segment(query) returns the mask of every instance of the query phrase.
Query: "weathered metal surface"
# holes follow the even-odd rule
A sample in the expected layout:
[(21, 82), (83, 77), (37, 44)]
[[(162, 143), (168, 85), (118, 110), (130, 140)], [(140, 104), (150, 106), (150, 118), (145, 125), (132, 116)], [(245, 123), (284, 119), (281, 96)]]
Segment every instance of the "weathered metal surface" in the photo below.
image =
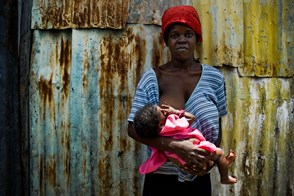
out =
[(78, 28), (107, 28), (120, 29), (124, 27), (128, 16), (129, 8), (129, 0), (110, 0), (90, 1), (92, 0), (74, 1), (69, 0), (67, 1), (57, 0), (43, 1), (37, 0), (33, 0), (32, 16), (32, 20), (31, 27), (34, 29), (55, 29)]
[(166, 9), (172, 6), (181, 5), (192, 5), (192, 0), (171, 0), (167, 1), (161, 0), (131, 0), (130, 4), (130, 8), (129, 15), (127, 22), (129, 23), (144, 24), (154, 24), (161, 25), (161, 19), (162, 15)]
[[(97, 1), (96, 2), (86, 1), (79, 2), (73, 1), (66, 2), (54, 1), (48, 2), (34, 1), (32, 16), (32, 28), (37, 29), (42, 29), (87, 28), (91, 28), (95, 27), (120, 29), (124, 27), (127, 19), (127, 23), (152, 24), (160, 24), (161, 15), (165, 9), (173, 5), (194, 5), (200, 15), (203, 27), (204, 47), (200, 46), (198, 50), (202, 61), (212, 65), (230, 65), (235, 67), (239, 67), (239, 71), (242, 76), (251, 76), (268, 77), (272, 76), (291, 77), (294, 75), (294, 62), (293, 58), (294, 50), (294, 24), (293, 26), (294, 17), (291, 11), (294, 7), (294, 2), (289, 0), (271, 1), (260, 1), (256, 0), (243, 2), (243, 0), (227, 1), (201, 1), (197, 0), (167, 1), (134, 1)], [(282, 26), (286, 28), (279, 28)]]
[[(152, 66), (158, 66), (170, 57), (160, 37), (160, 26), (140, 24), (157, 24), (161, 5), (167, 4), (162, 1), (131, 1), (128, 23), (142, 23), (125, 26), (124, 30), (96, 29), (84, 29), (57, 31), (34, 31), (30, 80), (30, 102), (31, 194), (110, 195), (140, 195), (143, 177), (138, 174), (138, 167), (144, 158), (144, 148), (126, 135), (127, 119), (136, 85), (142, 72)], [(293, 24), (293, 15), (289, 12), (294, 2), (283, 0), (278, 2), (266, 1), (207, 1), (194, 1), (193, 3), (200, 14), (203, 27), (204, 45), (198, 45), (197, 52), (202, 62), (219, 67), (225, 75), (227, 86), (229, 114), (223, 120), (223, 140), (222, 145), (226, 152), (231, 148), (236, 151), (237, 158), (231, 170), (238, 178), (238, 184), (231, 186), (221, 186), (218, 181), (218, 173), (213, 170), (213, 193), (217, 195), (293, 195), (294, 185), (293, 175), (294, 171), (293, 142), (294, 111), (293, 50)], [(269, 15), (269, 19), (255, 21), (249, 29), (248, 22), (254, 8), (261, 17), (265, 11), (278, 15), (277, 24), (271, 21), (276, 19)], [(266, 46), (273, 47), (264, 54), (259, 54)], [(272, 45), (259, 45), (258, 41), (270, 42)], [(52, 9), (56, 3), (42, 3)], [(261, 29), (268, 29), (261, 41)], [(271, 57), (272, 53), (277, 51), (284, 55)], [(253, 64), (248, 55), (257, 55)], [(251, 39), (251, 32), (251, 28), (258, 38)], [(275, 32), (279, 33), (283, 39), (276, 40)], [(267, 62), (275, 62), (279, 66), (268, 66)], [(138, 14), (138, 8), (142, 9), (142, 16)], [(269, 58), (264, 62), (264, 55)], [(62, 28), (59, 23), (56, 28)], [(271, 25), (267, 26), (269, 20)]]
[(294, 16), (293, 12), (294, 8), (294, 0), (266, 1), (259, 1), (255, 0), (244, 3), (244, 31), (245, 35), (244, 46), (244, 64), (239, 73), (243, 76), (275, 77), (277, 76), (286, 77), (294, 77)]
[(115, 32), (108, 30), (76, 30), (51, 33), (47, 31), (35, 31), (32, 60), (30, 103), (31, 129), (31, 174), (32, 186), (31, 193), (36, 194), (62, 194), (69, 193), (73, 194), (116, 195), (138, 195), (141, 190), (142, 177), (138, 174), (138, 166), (144, 157), (142, 150), (143, 146), (139, 145), (127, 136), (126, 129), (127, 124), (126, 120), (129, 112), (136, 84), (142, 72), (153, 65), (161, 64), (165, 60), (162, 56), (168, 56), (158, 33), (161, 28), (152, 26), (148, 28), (136, 25), (127, 27), (125, 31)]
[(63, 195), (70, 190), (70, 171), (71, 159), (70, 148), (74, 144), (71, 144), (69, 139), (70, 135), (75, 133), (70, 133), (69, 120), (69, 111), (70, 74), (72, 63), (72, 50), (71, 31), (64, 31), (51, 34), (48, 32), (34, 31), (34, 35), (32, 51), (32, 58), (30, 78), (30, 109), (29, 107), (30, 115), (30, 166), (31, 194), (36, 195), (54, 195), (59, 194)]
[(294, 17), (293, 11), (294, 7), (294, 1), (285, 0), (273, 1), (265, 1), (253, 0), (245, 1), (241, 0), (229, 1), (219, 1), (207, 0), (209, 1), (194, 0), (193, 4), (199, 13), (202, 22), (203, 44), (198, 49), (202, 62), (217, 66), (228, 65), (237, 67), (241, 76), (276, 77), (294, 77), (294, 71)]
[(239, 67), (243, 65), (243, 44), (244, 40), (243, 35), (243, 13), (242, 0), (228, 1), (206, 1), (194, 0), (193, 4), (199, 14), (202, 26), (203, 40), (203, 44), (198, 46), (197, 51), (200, 56), (201, 61), (208, 64), (216, 66), (229, 65), (235, 67)]
[(219, 184), (219, 175), (217, 171), (213, 171), (213, 185), (214, 195), (293, 195), (294, 187), (294, 179), (292, 174), (294, 173), (294, 137), (293, 133), (294, 119), (294, 78), (257, 78), (239, 77), (237, 70), (232, 68), (226, 69), (222, 68), (226, 81), (229, 114), (222, 120), (223, 137), (222, 146), (227, 154), (231, 148), (235, 151), (237, 157), (230, 170), (232, 174), (237, 176), (238, 180), (238, 184), (231, 186), (223, 186)]

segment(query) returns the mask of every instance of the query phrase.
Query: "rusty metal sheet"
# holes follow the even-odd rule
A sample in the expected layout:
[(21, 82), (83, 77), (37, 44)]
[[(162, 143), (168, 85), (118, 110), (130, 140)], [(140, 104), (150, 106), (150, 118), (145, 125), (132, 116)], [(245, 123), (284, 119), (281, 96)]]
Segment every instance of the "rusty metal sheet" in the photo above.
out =
[(155, 26), (127, 26), (125, 31), (117, 31), (93, 29), (89, 30), (72, 30), (56, 32), (35, 30), (34, 34), (31, 76), (30, 105), (31, 127), (31, 190), (32, 194), (47, 194), (51, 195), (62, 194), (85, 195), (89, 194), (100, 195), (140, 195), (142, 178), (138, 171), (138, 166), (145, 157), (144, 146), (137, 143), (127, 136), (127, 119), (137, 81), (144, 70), (162, 63), (167, 60), (167, 51), (159, 35), (160, 28)]
[(294, 1), (285, 0), (275, 1), (259, 1), (255, 0), (253, 1), (246, 1), (243, 6), (244, 8), (244, 31), (245, 35), (244, 46), (244, 66), (240, 68), (240, 74), (244, 76), (253, 76), (266, 77), (273, 76), (290, 77), (294, 76), (294, 17), (293, 13), (294, 5)]
[(218, 1), (210, 0), (206, 1), (194, 0), (193, 4), (199, 13), (201, 18), (203, 35), (203, 44), (199, 46), (197, 50), (202, 62), (217, 66), (228, 65), (238, 68), (240, 75), (245, 76), (272, 77), (294, 77), (294, 24), (293, 26), (294, 16), (291, 11), (294, 9), (294, 2), (289, 0), (267, 1), (252, 0), (248, 1), (237, 0), (233, 1)]
[(31, 27), (34, 29), (55, 29), (78, 28), (106, 28), (121, 29), (125, 26), (128, 15), (129, 9), (129, 0), (107, 0), (93, 1), (89, 0), (77, 1), (70, 1), (52, 0), (46, 1), (34, 0), (32, 10), (32, 18)]
[(171, 0), (167, 1), (161, 0), (131, 0), (130, 3), (130, 10), (129, 15), (127, 21), (128, 23), (145, 24), (154, 24), (161, 25), (161, 17), (164, 11), (168, 8), (172, 6), (181, 5), (192, 5), (192, 0)]
[(243, 15), (242, 0), (228, 1), (216, 1), (210, 0), (206, 1), (194, 0), (193, 4), (195, 8), (199, 14), (202, 26), (203, 42), (202, 44), (198, 46), (197, 51), (201, 60), (201, 62), (216, 66), (229, 65), (235, 67), (239, 67), (243, 65)]
[[(72, 189), (73, 193), (79, 192), (88, 194), (91, 189), (96, 195), (140, 195), (142, 178), (138, 172), (138, 167), (145, 155), (142, 151), (143, 147), (127, 136), (127, 119), (137, 81), (144, 70), (152, 66), (153, 63), (159, 63), (163, 60), (163, 42), (158, 42), (159, 34), (153, 32), (159, 32), (160, 28), (152, 26), (147, 27), (146, 26), (127, 26), (125, 31), (116, 32), (109, 30), (73, 30), (73, 51), (74, 55), (71, 81), (72, 86), (71, 103), (72, 107), (71, 114), (71, 126), (75, 132), (75, 136), (71, 138), (71, 143), (75, 144), (76, 149), (73, 153), (72, 161), (75, 167), (71, 167), (72, 174), (77, 174), (83, 171), (82, 176), (72, 175)], [(83, 149), (82, 153), (77, 149)]]
[(72, 62), (71, 30), (52, 33), (44, 31), (35, 31), (33, 37), (32, 60), (31, 64), (30, 83), (29, 113), (30, 121), (30, 163), (31, 195), (54, 195), (58, 194), (63, 195), (68, 192), (69, 188), (70, 172), (70, 124), (69, 115), (70, 111), (69, 104), (70, 80), (70, 71)]

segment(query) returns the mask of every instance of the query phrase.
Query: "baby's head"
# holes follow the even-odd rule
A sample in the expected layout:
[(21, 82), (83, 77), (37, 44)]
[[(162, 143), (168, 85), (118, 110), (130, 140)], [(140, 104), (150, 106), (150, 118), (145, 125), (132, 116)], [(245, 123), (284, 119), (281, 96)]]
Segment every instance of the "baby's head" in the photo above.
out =
[(139, 136), (146, 138), (150, 138), (155, 137), (159, 134), (162, 123), (163, 118), (161, 110), (162, 109), (158, 106), (153, 104), (147, 104), (136, 112), (134, 119), (134, 127)]

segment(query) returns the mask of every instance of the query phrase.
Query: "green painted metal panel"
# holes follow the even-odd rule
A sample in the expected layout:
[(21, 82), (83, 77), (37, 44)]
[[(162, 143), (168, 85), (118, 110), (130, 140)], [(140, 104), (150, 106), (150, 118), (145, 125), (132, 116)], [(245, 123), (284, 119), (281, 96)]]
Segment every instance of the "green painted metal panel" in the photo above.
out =
[(202, 22), (203, 41), (203, 45), (199, 46), (198, 51), (202, 61), (215, 66), (229, 65), (234, 67), (238, 67), (239, 74), (242, 76), (273, 77), (294, 77), (294, 27), (293, 23), (294, 19), (293, 12), (294, 6), (294, 2), (290, 0), (269, 1), (265, 0), (244, 0), (224, 1), (206, 0), (208, 1), (194, 0), (193, 4), (198, 11)]

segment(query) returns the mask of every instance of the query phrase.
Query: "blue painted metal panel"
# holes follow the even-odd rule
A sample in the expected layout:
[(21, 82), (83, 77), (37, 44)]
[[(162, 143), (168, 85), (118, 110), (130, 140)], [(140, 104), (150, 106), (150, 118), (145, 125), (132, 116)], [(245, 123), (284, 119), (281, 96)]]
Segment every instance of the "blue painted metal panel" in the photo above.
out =
[(116, 32), (109, 30), (78, 30), (54, 32), (44, 31), (34, 31), (34, 38), (31, 75), (30, 105), (31, 127), (31, 164), (32, 194), (52, 194), (56, 193), (112, 195), (121, 195), (138, 194), (141, 189), (141, 183), (142, 178), (137, 171), (139, 164), (145, 156), (142, 152), (143, 146), (137, 144), (127, 136), (127, 118), (136, 84), (142, 72), (154, 64), (162, 63), (167, 52), (162, 41), (158, 43), (159, 35), (160, 28), (152, 26), (148, 27), (135, 25), (127, 27), (125, 31)]
[(60, 194), (67, 194), (69, 190), (70, 170), (70, 149), (71, 145), (69, 139), (70, 135), (69, 118), (69, 109), (70, 73), (72, 57), (71, 46), (71, 30), (54, 33), (35, 31), (34, 35), (31, 70), (30, 77), (30, 139), (30, 165), (31, 193), (34, 195), (42, 195), (47, 194), (51, 195)]

